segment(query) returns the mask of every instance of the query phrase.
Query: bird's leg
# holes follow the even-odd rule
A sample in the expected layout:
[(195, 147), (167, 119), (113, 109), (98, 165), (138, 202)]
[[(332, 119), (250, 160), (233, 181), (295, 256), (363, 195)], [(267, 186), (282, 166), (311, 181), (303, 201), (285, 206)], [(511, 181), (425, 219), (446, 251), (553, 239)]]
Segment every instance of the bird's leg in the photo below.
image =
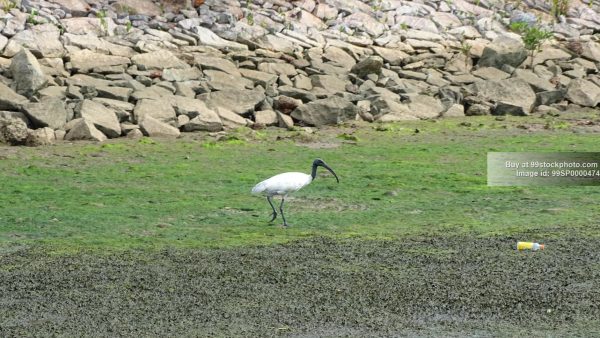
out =
[(275, 208), (271, 200), (271, 196), (267, 196), (267, 199), (269, 203), (272, 208), (273, 212), (272, 215), (272, 219), (268, 222), (272, 222), (277, 217), (277, 213)]
[(285, 198), (285, 196), (283, 196), (282, 199), (279, 210), (280, 210), (282, 218), (283, 218), (283, 222), (284, 222), (283, 226), (285, 227), (289, 226), (288, 225), (285, 218), (283, 210), (283, 206)]

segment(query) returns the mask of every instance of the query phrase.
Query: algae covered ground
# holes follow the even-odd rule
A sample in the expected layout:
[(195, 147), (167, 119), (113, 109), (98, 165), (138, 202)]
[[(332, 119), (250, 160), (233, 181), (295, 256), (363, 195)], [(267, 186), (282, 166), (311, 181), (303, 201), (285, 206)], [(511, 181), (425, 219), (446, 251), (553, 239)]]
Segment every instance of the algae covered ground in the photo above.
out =
[[(529, 334), (552, 336), (588, 336), (600, 333), (600, 257), (596, 249), (600, 243), (600, 187), (487, 187), (486, 182), (486, 153), (492, 151), (598, 151), (599, 117), (592, 112), (558, 117), (487, 117), (375, 125), (358, 124), (314, 131), (236, 130), (218, 138), (194, 133), (177, 140), (121, 140), (102, 144), (68, 143), (42, 148), (0, 147), (0, 205), (0, 335), (116, 336), (295, 336), (510, 336)], [(268, 223), (270, 208), (264, 198), (249, 195), (254, 183), (283, 171), (309, 171), (313, 158), (321, 157), (339, 174), (339, 184), (326, 172), (285, 202), (289, 229)], [(544, 252), (516, 252), (517, 240), (533, 240), (547, 243)]]

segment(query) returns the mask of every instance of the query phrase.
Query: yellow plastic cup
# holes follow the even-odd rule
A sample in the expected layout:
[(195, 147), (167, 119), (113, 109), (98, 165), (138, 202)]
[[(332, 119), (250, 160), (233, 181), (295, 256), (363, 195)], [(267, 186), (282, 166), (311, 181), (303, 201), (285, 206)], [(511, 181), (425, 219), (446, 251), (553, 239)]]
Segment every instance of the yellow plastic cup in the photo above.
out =
[(521, 251), (522, 250), (544, 250), (544, 244), (542, 244), (531, 242), (517, 242), (517, 250)]

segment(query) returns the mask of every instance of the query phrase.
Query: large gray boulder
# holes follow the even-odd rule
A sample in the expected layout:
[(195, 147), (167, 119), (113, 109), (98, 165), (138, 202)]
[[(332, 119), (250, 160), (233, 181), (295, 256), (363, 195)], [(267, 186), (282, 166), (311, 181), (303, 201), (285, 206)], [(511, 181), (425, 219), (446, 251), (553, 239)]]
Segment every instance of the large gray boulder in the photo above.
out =
[(47, 80), (38, 61), (34, 55), (26, 49), (23, 49), (13, 57), (11, 61), (10, 70), (14, 80), (15, 88), (16, 92), (27, 97), (32, 97), (37, 91), (41, 89), (47, 84)]
[(224, 108), (240, 115), (246, 115), (252, 113), (259, 104), (265, 99), (265, 95), (262, 89), (257, 88), (252, 90), (240, 90), (232, 89), (213, 92), (201, 95), (200, 98), (205, 101), (208, 107), (213, 109)]
[(90, 100), (84, 100), (81, 105), (78, 114), (84, 119), (93, 123), (96, 128), (97, 128), (110, 138), (115, 138), (121, 136), (121, 129), (119, 121), (115, 112), (100, 103)]
[(338, 96), (333, 96), (331, 97), (314, 101), (300, 106), (293, 111), (291, 115), (294, 118), (306, 124), (314, 126), (333, 125), (340, 123), (344, 121), (354, 119), (357, 113), (357, 108), (349, 101)]
[(23, 96), (18, 94), (10, 88), (1, 82), (0, 83), (0, 110), (13, 110), (17, 111), (21, 109), (23, 105), (28, 102), (27, 98)]
[(98, 53), (85, 49), (73, 52), (69, 55), (70, 59), (70, 64), (72, 69), (77, 70), (81, 72), (87, 72), (92, 69), (99, 67), (122, 66), (128, 65), (130, 63), (130, 59), (126, 57), (102, 54), (103, 53)]
[(156, 51), (142, 54), (138, 54), (132, 57), (131, 60), (140, 70), (149, 70), (158, 69), (160, 70), (168, 68), (185, 69), (191, 68), (188, 64), (183, 61), (175, 56), (174, 54), (167, 50), (160, 50)]
[(190, 132), (195, 131), (208, 131), (212, 132), (217, 131), (221, 131), (223, 128), (223, 124), (219, 116), (215, 111), (211, 110), (204, 110), (198, 115), (193, 118), (188, 122), (182, 126), (182, 130)]
[(133, 112), (134, 114), (135, 120), (139, 123), (144, 120), (145, 117), (151, 117), (161, 122), (170, 124), (174, 124), (176, 119), (176, 113), (170, 101), (165, 99), (153, 100), (155, 99), (142, 99), (138, 100)]
[(473, 92), (484, 101), (492, 103), (494, 107), (492, 113), (496, 115), (528, 115), (534, 107), (536, 96), (530, 85), (521, 79), (515, 78), (508, 79), (495, 81), (495, 80), (475, 82), (472, 86)]
[(23, 108), (35, 128), (49, 127), (55, 129), (59, 129), (63, 127), (67, 121), (67, 112), (64, 101), (59, 97), (44, 97), (38, 102), (33, 102), (25, 104)]
[(383, 58), (379, 56), (370, 56), (360, 61), (351, 68), (351, 72), (357, 75), (358, 77), (363, 78), (370, 74), (380, 74), (383, 66)]
[(589, 107), (595, 107), (600, 101), (600, 87), (588, 80), (582, 79), (575, 79), (577, 80), (572, 80), (567, 88), (566, 97), (571, 102), (582, 106)]
[(27, 137), (28, 133), (28, 129), (26, 123), (19, 119), (8, 119), (0, 118), (0, 143), (7, 143), (13, 145), (19, 145), (24, 143)]
[(151, 137), (176, 138), (180, 135), (180, 130), (166, 123), (164, 123), (150, 116), (146, 116), (140, 123), (140, 128), (144, 135)]
[(56, 139), (54, 129), (47, 127), (37, 129), (28, 131), (28, 135), (24, 143), (28, 146), (41, 146), (53, 144)]
[(108, 138), (104, 134), (95, 127), (93, 122), (80, 117), (79, 119), (74, 120), (71, 128), (65, 136), (65, 140), (88, 140), (101, 142), (106, 140)]
[(478, 67), (494, 67), (500, 69), (505, 65), (509, 65), (513, 67), (518, 67), (527, 57), (527, 53), (522, 42), (518, 39), (507, 35), (500, 35), (484, 48), (482, 55), (478, 63)]
[(47, 23), (49, 24), (44, 24), (36, 25), (28, 29), (22, 31), (13, 36), (10, 42), (17, 45), (25, 46), (30, 52), (38, 57), (51, 58), (59, 58), (64, 56), (65, 50), (60, 40), (60, 32), (57, 26)]
[(444, 111), (444, 107), (441, 101), (434, 97), (427, 95), (417, 95), (410, 98), (410, 102), (408, 104), (408, 108), (411, 115), (423, 119), (434, 118), (439, 117), (440, 113)]

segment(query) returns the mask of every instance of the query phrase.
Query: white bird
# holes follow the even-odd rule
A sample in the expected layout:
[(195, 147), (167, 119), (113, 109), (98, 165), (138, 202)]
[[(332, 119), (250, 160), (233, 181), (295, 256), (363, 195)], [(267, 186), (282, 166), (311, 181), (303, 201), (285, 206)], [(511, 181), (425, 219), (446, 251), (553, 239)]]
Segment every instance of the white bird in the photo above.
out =
[(262, 194), (266, 195), (268, 201), (273, 211), (271, 222), (277, 217), (277, 213), (271, 199), (274, 196), (282, 196), (281, 203), (279, 209), (284, 222), (283, 226), (288, 226), (284, 215), (283, 208), (284, 201), (288, 194), (295, 192), (311, 183), (316, 177), (317, 167), (322, 166), (334, 175), (339, 184), (339, 180), (336, 174), (325, 162), (320, 159), (314, 159), (312, 166), (312, 171), (311, 175), (298, 172), (288, 172), (276, 175), (257, 184), (252, 190), (252, 194)]

